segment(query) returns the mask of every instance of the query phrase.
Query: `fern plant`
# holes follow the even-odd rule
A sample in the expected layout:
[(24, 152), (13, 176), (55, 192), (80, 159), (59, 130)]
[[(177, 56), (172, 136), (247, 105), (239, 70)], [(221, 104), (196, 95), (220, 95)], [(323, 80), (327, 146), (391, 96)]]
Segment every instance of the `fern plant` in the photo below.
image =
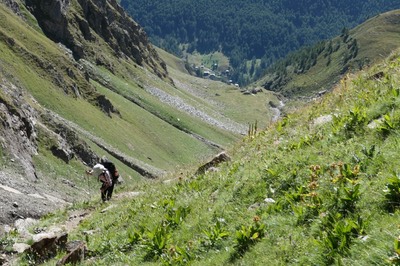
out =
[(393, 212), (394, 210), (400, 206), (400, 175), (398, 174), (394, 174), (394, 175), (388, 178), (385, 191), (384, 189), (386, 201), (386, 207), (389, 211)]
[(160, 224), (152, 230), (147, 232), (146, 237), (143, 242), (143, 243), (147, 250), (146, 259), (150, 260), (151, 259), (159, 257), (167, 250), (167, 244), (169, 240), (171, 237), (168, 226), (167, 226), (163, 224)]
[(400, 237), (399, 237), (395, 239), (394, 244), (394, 255), (389, 258), (388, 261), (391, 265), (400, 265)]
[(265, 234), (265, 224), (261, 223), (259, 218), (260, 217), (256, 216), (253, 219), (253, 224), (247, 227), (242, 225), (240, 229), (236, 231), (236, 242), (234, 247), (235, 249), (235, 257), (243, 255), (246, 251), (248, 251), (250, 247), (263, 238)]
[(323, 230), (321, 230), (321, 238), (320, 243), (326, 252), (326, 259), (329, 264), (333, 262), (334, 258), (338, 255), (343, 255), (347, 254), (349, 250), (354, 238), (365, 234), (366, 223), (360, 216), (344, 218), (341, 214), (337, 213), (328, 213), (322, 221), (323, 226)]
[(220, 241), (229, 236), (229, 232), (225, 231), (224, 227), (219, 218), (216, 223), (215, 223), (213, 227), (209, 227), (207, 230), (203, 230), (203, 232), (205, 236), (205, 238), (202, 242), (203, 246), (208, 247), (216, 247)]
[(382, 122), (378, 128), (378, 132), (384, 137), (386, 137), (397, 129), (399, 128), (400, 122), (398, 121), (399, 119), (393, 114), (385, 114), (383, 117)]

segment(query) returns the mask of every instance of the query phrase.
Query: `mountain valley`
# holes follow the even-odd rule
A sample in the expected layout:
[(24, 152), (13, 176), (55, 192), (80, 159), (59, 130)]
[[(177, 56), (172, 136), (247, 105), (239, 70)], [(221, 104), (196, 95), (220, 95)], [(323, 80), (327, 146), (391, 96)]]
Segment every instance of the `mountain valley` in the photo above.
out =
[[(0, 0), (0, 224), (0, 265), (54, 265), (66, 260), (67, 251), (60, 246), (32, 251), (42, 238), (68, 237), (68, 243), (78, 243), (81, 248), (80, 265), (397, 265), (400, 261), (399, 218), (400, 180), (398, 164), (400, 121), (400, 70), (399, 39), (400, 10), (393, 10), (373, 17), (353, 29), (344, 29), (339, 36), (298, 50), (275, 62), (260, 79), (243, 87), (194, 75), (187, 61), (152, 45), (144, 29), (128, 15), (116, 0)], [(121, 184), (117, 185), (114, 197), (109, 202), (100, 202), (100, 181), (84, 173), (105, 156), (115, 163), (121, 175)]]

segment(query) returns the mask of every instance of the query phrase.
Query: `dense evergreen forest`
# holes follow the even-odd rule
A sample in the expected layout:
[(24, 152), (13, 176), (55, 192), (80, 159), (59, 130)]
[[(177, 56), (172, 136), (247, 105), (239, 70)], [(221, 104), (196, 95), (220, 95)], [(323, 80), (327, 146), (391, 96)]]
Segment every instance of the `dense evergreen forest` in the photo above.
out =
[[(342, 29), (352, 27), (381, 12), (400, 8), (400, 0), (365, 0), (361, 1), (347, 0), (253, 0), (249, 1), (235, 0), (228, 1), (208, 0), (197, 1), (191, 0), (165, 0), (153, 1), (121, 0), (121, 5), (132, 15), (135, 20), (143, 26), (154, 44), (163, 48), (177, 55), (182, 55), (182, 49), (180, 44), (186, 44), (186, 52), (190, 53), (194, 51), (205, 54), (219, 50), (229, 57), (231, 66), (235, 71), (235, 79), (244, 84), (262, 75), (264, 69), (269, 66), (278, 59), (303, 46), (313, 44), (340, 34)], [(255, 70), (253, 62), (250, 76), (247, 61), (261, 59)], [(244, 79), (244, 71), (248, 77)]]

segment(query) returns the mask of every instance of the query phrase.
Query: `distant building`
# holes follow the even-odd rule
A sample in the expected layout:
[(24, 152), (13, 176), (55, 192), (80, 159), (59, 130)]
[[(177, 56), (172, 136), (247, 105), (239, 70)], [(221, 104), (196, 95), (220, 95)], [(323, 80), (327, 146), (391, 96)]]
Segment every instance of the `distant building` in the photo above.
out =
[(218, 79), (215, 74), (211, 73), (213, 74), (210, 74), (209, 78), (212, 80), (218, 80)]

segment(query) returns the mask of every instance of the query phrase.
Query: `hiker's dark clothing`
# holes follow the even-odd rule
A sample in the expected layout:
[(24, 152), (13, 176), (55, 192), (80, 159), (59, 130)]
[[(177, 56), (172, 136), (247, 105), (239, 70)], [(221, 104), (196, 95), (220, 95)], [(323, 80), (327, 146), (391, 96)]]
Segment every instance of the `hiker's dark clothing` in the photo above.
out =
[(111, 186), (108, 187), (105, 192), (106, 195), (106, 199), (109, 200), (111, 199), (114, 187), (114, 185), (118, 182), (119, 174), (114, 163), (107, 161), (102, 162), (102, 163), (104, 166), (109, 172), (112, 180), (112, 182)]
[(101, 192), (101, 197), (103, 201), (109, 200), (108, 193), (110, 187), (113, 187), (113, 183), (109, 173), (106, 169), (102, 174), (99, 175), (99, 181), (102, 182), (102, 187), (100, 188)]
[(91, 171), (87, 172), (97, 177), (100, 182), (102, 182), (102, 185), (100, 189), (101, 193), (101, 197), (103, 201), (106, 201), (108, 198), (108, 190), (113, 184), (113, 182), (110, 174), (108, 170), (101, 164), (96, 164)]

